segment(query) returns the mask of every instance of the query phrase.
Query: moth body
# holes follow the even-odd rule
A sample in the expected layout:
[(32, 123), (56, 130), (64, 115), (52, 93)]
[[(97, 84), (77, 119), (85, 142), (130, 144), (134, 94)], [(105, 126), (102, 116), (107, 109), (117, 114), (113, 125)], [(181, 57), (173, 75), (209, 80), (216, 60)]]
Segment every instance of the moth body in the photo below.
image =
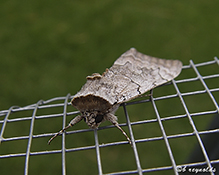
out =
[(157, 58), (145, 55), (139, 52), (136, 49), (132, 48), (126, 52), (119, 57), (114, 63), (112, 67), (108, 69), (101, 75), (99, 73), (95, 73), (90, 76), (87, 76), (87, 81), (78, 93), (72, 99), (71, 103), (75, 108), (81, 112), (81, 115), (76, 116), (69, 124), (68, 126), (63, 129), (51, 138), (48, 143), (49, 143), (57, 136), (62, 133), (67, 129), (72, 126), (84, 119), (87, 124), (90, 128), (96, 129), (102, 122), (108, 120), (120, 130), (125, 136), (131, 145), (131, 142), (129, 138), (119, 125), (117, 121), (117, 118), (114, 114), (118, 108), (121, 103), (129, 101), (160, 85), (172, 80), (181, 72), (182, 67), (182, 63), (178, 60), (169, 60)]

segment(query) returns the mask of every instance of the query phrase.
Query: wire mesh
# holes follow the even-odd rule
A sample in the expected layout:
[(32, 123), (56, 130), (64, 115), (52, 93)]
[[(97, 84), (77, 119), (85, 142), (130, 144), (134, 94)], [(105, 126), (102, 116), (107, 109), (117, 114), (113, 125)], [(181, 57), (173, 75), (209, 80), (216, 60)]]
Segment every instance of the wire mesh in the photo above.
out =
[[(219, 60), (215, 56), (214, 60), (196, 64), (191, 60), (189, 65), (185, 65), (181, 74), (187, 70), (191, 71), (184, 75), (180, 75), (177, 79), (151, 91), (151, 96), (135, 100), (121, 105), (120, 109), (123, 108), (126, 119), (126, 122), (120, 124), (121, 127), (127, 127), (133, 146), (131, 147), (126, 140), (111, 141), (106, 143), (100, 143), (98, 136), (101, 131), (107, 130), (108, 133), (115, 127), (111, 125), (102, 126), (98, 130), (74, 128), (62, 134), (59, 138), (62, 138), (61, 147), (59, 142), (53, 146), (48, 147), (45, 141), (55, 134), (60, 129), (56, 126), (52, 127), (54, 120), (62, 118), (62, 129), (66, 126), (66, 117), (78, 114), (78, 111), (72, 111), (70, 100), (73, 96), (69, 94), (65, 97), (57, 97), (45, 101), (41, 100), (35, 104), (33, 104), (23, 107), (13, 106), (6, 110), (0, 111), (0, 122), (1, 126), (0, 141), (0, 151), (5, 143), (11, 144), (14, 149), (10, 149), (5, 152), (1, 151), (0, 155), (1, 165), (5, 160), (20, 157), (25, 157), (24, 165), (22, 168), (25, 175), (30, 174), (31, 170), (30, 165), (31, 159), (35, 156), (51, 155), (56, 154), (61, 155), (56, 166), (61, 167), (61, 171), (63, 175), (68, 174), (67, 171), (69, 164), (65, 163), (67, 158), (68, 161), (77, 157), (66, 158), (67, 154), (70, 153), (82, 152), (88, 150), (95, 150), (96, 154), (95, 160), (97, 172), (99, 174), (117, 175), (118, 174), (134, 174), (159, 173), (164, 174), (164, 172), (171, 174), (202, 172), (207, 173), (212, 175), (217, 174), (217, 167), (219, 167), (219, 153), (211, 153), (212, 150), (217, 150), (217, 143), (219, 132), (219, 124), (213, 122), (216, 126), (203, 129), (198, 125), (202, 117), (211, 121), (214, 114), (218, 119), (219, 107), (218, 105), (219, 93), (218, 81), (219, 75), (218, 67), (213, 70), (217, 71), (212, 73), (208, 66), (218, 66)], [(111, 148), (123, 145), (128, 146), (126, 154), (134, 154), (134, 168), (123, 165), (128, 168), (117, 171), (114, 171), (110, 166), (105, 170), (107, 166), (102, 164), (103, 158), (106, 163), (108, 158), (101, 154), (103, 148)], [(147, 152), (152, 151), (144, 148), (144, 145), (155, 141), (162, 141), (167, 152), (167, 156), (168, 162), (161, 166), (151, 164), (147, 166), (148, 161), (152, 158), (147, 156)], [(178, 161), (177, 155), (181, 150), (175, 150), (173, 140), (178, 139), (190, 138), (195, 137), (196, 141), (191, 147), (195, 145), (199, 147), (198, 151), (191, 151), (190, 158), (184, 161)], [(155, 118), (135, 120), (129, 117), (128, 107), (137, 105), (140, 104), (151, 104), (151, 107), (155, 114)], [(78, 135), (81, 133), (91, 133), (94, 132), (94, 144), (78, 146), (74, 146), (75, 141), (67, 146), (67, 140), (71, 140), (66, 135)], [(156, 136), (145, 136), (140, 138), (134, 133), (137, 133), (135, 126), (139, 126), (152, 123), (157, 123), (161, 134)], [(178, 114), (170, 114), (166, 116), (162, 114), (160, 107), (159, 102), (168, 103), (168, 99), (174, 99), (181, 100), (178, 105), (181, 109)], [(165, 122), (179, 120), (184, 119), (188, 120), (191, 130), (171, 134), (168, 127), (169, 126), (174, 128), (181, 127), (176, 124), (172, 125)], [(11, 124), (16, 125), (16, 123), (26, 121), (29, 123), (21, 130), (29, 131), (29, 134), (17, 135), (13, 131)], [(198, 110), (196, 108), (200, 103), (194, 103), (191, 99), (200, 94), (205, 94), (204, 101), (209, 108), (205, 108)], [(171, 85), (174, 90), (172, 94), (165, 94), (154, 96), (154, 91), (159, 92), (160, 88)], [(40, 127), (45, 129), (40, 133), (34, 134), (36, 122), (47, 119), (44, 125)], [(37, 143), (40, 138), (44, 138), (41, 147), (39, 151), (35, 151), (33, 142)], [(197, 89), (187, 90), (192, 87), (194, 82), (201, 82), (201, 89)], [(19, 148), (15, 141), (22, 141), (25, 140), (24, 147), (26, 151)], [(163, 155), (162, 149), (154, 151), (151, 157), (155, 157), (156, 152), (158, 157)], [(209, 75), (203, 75), (199, 69), (206, 68)], [(209, 138), (211, 134), (218, 135), (205, 142), (206, 138)], [(47, 115), (39, 111), (50, 109)], [(181, 145), (189, 145), (189, 142), (182, 142)], [(51, 162), (48, 169), (52, 169), (53, 163)], [(201, 155), (202, 159), (197, 159), (197, 155)], [(51, 126), (53, 131), (47, 132)], [(62, 112), (55, 111), (61, 108)], [(208, 150), (209, 145), (214, 147)], [(75, 167), (70, 167), (73, 172)], [(178, 108), (172, 110), (178, 112)], [(142, 150), (146, 153), (142, 155)], [(209, 81), (214, 82), (212, 85)], [(125, 158), (127, 155), (123, 155)], [(157, 162), (160, 160), (154, 160)]]

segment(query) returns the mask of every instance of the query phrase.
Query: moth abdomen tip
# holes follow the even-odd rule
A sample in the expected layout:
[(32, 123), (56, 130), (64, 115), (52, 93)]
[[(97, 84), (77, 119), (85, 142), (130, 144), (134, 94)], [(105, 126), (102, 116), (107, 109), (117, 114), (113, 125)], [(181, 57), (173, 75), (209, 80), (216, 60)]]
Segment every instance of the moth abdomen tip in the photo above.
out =
[(100, 79), (102, 76), (98, 73), (94, 73), (90, 76), (87, 76), (86, 79), (89, 80)]
[(104, 76), (109, 70), (110, 69), (106, 68), (105, 72), (103, 72), (102, 76)]

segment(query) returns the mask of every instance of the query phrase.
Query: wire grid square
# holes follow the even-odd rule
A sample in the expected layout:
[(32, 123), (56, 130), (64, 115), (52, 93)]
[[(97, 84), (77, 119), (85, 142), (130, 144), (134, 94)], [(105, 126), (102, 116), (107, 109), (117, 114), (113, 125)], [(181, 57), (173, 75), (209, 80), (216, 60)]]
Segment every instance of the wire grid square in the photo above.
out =
[[(35, 104), (24, 107), (13, 106), (7, 110), (0, 111), (0, 122), (1, 126), (0, 145), (1, 172), (8, 174), (10, 170), (4, 170), (4, 165), (13, 163), (18, 164), (18, 168), (17, 172), (22, 172), (25, 174), (38, 174), (43, 172), (43, 174), (70, 174), (71, 172), (83, 174), (86, 168), (92, 174), (106, 174), (110, 175), (123, 174), (178, 174), (182, 172), (185, 174), (194, 171), (203, 171), (204, 167), (208, 173), (212, 175), (217, 173), (215, 167), (219, 167), (219, 154), (215, 154), (216, 146), (215, 140), (219, 138), (219, 125), (217, 121), (219, 110), (218, 104), (219, 92), (218, 82), (219, 78), (219, 73), (218, 69), (219, 61), (216, 57), (212, 61), (195, 64), (191, 60), (189, 65), (183, 66), (183, 71), (177, 79), (162, 86), (158, 87), (151, 91), (152, 96), (138, 99), (121, 105), (118, 112), (120, 126), (127, 132), (133, 143), (133, 147), (130, 146), (122, 134), (113, 126), (108, 123), (102, 125), (98, 130), (94, 130), (87, 128), (85, 124), (79, 123), (65, 133), (54, 140), (50, 146), (45, 145), (49, 138), (59, 129), (65, 127), (68, 122), (79, 113), (70, 106), (70, 100), (73, 96), (69, 94), (65, 97), (58, 97), (45, 101), (41, 100)], [(206, 123), (211, 123), (216, 125), (212, 127), (206, 128)], [(207, 69), (208, 74), (204, 76), (201, 72), (205, 69)], [(191, 151), (195, 145), (197, 148), (193, 151)], [(185, 155), (190, 157), (186, 160)], [(211, 68), (212, 65), (217, 68)], [(161, 107), (167, 104), (165, 108)], [(213, 154), (210, 150), (214, 150)]]

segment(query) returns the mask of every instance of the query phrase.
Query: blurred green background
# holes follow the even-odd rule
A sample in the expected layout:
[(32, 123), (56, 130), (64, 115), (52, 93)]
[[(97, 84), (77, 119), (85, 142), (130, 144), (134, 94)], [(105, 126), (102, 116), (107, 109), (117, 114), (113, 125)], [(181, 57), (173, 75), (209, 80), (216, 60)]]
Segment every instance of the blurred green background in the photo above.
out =
[[(46, 100), (55, 97), (68, 95), (67, 93), (75, 94), (86, 81), (85, 77), (95, 72), (103, 73), (106, 67), (110, 67), (119, 56), (131, 47), (135, 47), (140, 52), (157, 57), (171, 59), (180, 59), (183, 63), (188, 66), (190, 58), (196, 63), (212, 60), (214, 56), (219, 56), (218, 41), (219, 43), (219, 24), (218, 20), (219, 14), (219, 1), (213, 0), (209, 1), (203, 0), (197, 0), (193, 1), (187, 0), (182, 1), (168, 0), (149, 0), (145, 1), (139, 0), (114, 0), (92, 1), (88, 0), (74, 1), (39, 0), (35, 1), (30, 1), (0, 0), (0, 7), (0, 110), (8, 109), (11, 106), (15, 105), (24, 106), (35, 103), (41, 99)], [(61, 166), (60, 162), (53, 163), (53, 159), (39, 168), (35, 162), (36, 169), (29, 174), (44, 174), (43, 172), (54, 174), (62, 174), (56, 168)], [(82, 160), (74, 163), (81, 163), (78, 167), (78, 173), (83, 170), (84, 174), (94, 171), (97, 175), (97, 169), (94, 165), (93, 169), (87, 168), (85, 164), (81, 167)], [(89, 161), (96, 161), (95, 151), (91, 150), (93, 156), (90, 156)], [(11, 173), (23, 174), (22, 167), (19, 171), (10, 169)], [(61, 125), (57, 125), (49, 132), (54, 132), (59, 130)], [(3, 165), (10, 165), (11, 159), (7, 159), (8, 162)], [(125, 163), (117, 167), (127, 167)], [(76, 155), (68, 158), (70, 161)], [(118, 154), (113, 157), (119, 159)], [(77, 175), (77, 170), (72, 169)], [(90, 137), (94, 137), (91, 132)], [(168, 155), (163, 157), (168, 159)], [(13, 129), (16, 131), (16, 125)], [(111, 154), (106, 151), (105, 154)], [(55, 155), (60, 158), (61, 155)], [(141, 110), (137, 113), (141, 114)]]
[(179, 59), (185, 64), (189, 64), (190, 58), (196, 62), (212, 60), (214, 56), (219, 55), (218, 45), (219, 37), (218, 33), (219, 29), (218, 14), (219, 2), (213, 0), (209, 1), (202, 0), (192, 1), (187, 0), (183, 1), (160, 0), (138, 1), (117, 0), (91, 1), (44, 1), (40, 0), (36, 1), (9, 1), (1, 0), (0, 5), (0, 77), (1, 81), (0, 92), (0, 110), (6, 109), (13, 105), (18, 105), (22, 106), (34, 103), (40, 99), (48, 99), (53, 97), (66, 95), (69, 92), (73, 94), (77, 92), (85, 81), (85, 77), (95, 72), (103, 72), (106, 67), (110, 67), (119, 56), (131, 47), (135, 47), (140, 51), (146, 54), (162, 58)]

